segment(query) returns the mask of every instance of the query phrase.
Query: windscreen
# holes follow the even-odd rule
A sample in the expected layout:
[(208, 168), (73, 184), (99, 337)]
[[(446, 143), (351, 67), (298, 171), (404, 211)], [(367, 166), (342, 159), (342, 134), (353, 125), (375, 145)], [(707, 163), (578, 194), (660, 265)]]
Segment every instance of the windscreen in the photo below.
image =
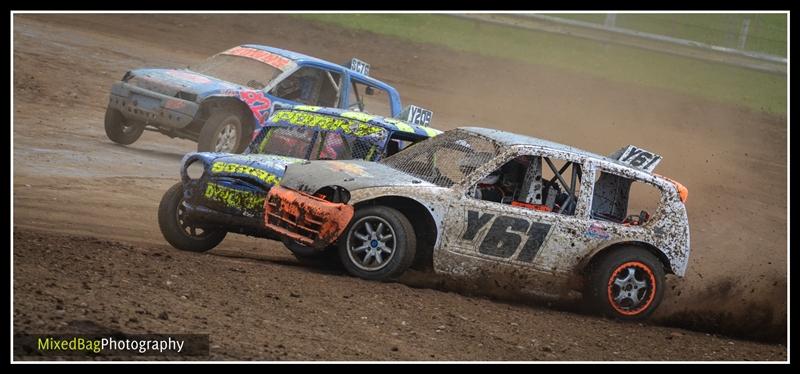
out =
[(423, 141), (381, 161), (386, 165), (434, 184), (441, 187), (448, 187), (463, 182), (465, 178), (479, 167), (492, 160), (498, 155), (500, 148), (494, 141), (479, 135), (463, 130), (455, 129)]
[(282, 72), (280, 69), (260, 61), (246, 57), (226, 54), (218, 54), (193, 67), (190, 67), (191, 70), (213, 77), (240, 85), (256, 89), (263, 89), (275, 78)]
[(360, 121), (329, 115), (303, 111), (281, 110), (274, 113), (268, 121), (268, 126), (264, 128), (253, 141), (248, 149), (248, 153), (269, 154), (306, 159), (340, 160), (355, 159), (362, 159), (370, 161), (376, 161), (381, 158), (388, 135), (388, 131), (380, 127), (370, 125)]

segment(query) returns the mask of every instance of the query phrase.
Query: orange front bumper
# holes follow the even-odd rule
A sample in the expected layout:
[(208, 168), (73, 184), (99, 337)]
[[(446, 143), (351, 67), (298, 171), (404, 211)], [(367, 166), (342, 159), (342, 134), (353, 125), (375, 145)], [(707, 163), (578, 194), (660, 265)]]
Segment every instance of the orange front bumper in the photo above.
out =
[(353, 207), (347, 204), (335, 203), (301, 192), (274, 185), (270, 190), (265, 200), (264, 221), (267, 228), (283, 236), (296, 241), (304, 245), (321, 249), (335, 242), (348, 225), (354, 213)]

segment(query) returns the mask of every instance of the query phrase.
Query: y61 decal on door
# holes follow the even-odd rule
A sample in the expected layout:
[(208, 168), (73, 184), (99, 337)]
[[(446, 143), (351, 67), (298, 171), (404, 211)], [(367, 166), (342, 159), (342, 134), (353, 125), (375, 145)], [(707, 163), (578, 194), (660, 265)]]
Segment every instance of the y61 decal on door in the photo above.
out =
[[(473, 247), (478, 246), (478, 253), (499, 258), (508, 259), (517, 254), (515, 260), (529, 263), (533, 261), (550, 231), (551, 225), (537, 222), (532, 222), (523, 218), (503, 215), (497, 216), (490, 213), (480, 213), (476, 211), (467, 210), (467, 227), (460, 239), (474, 243)], [(485, 231), (482, 237), (475, 238), (480, 231)], [(488, 230), (481, 230), (491, 223)], [(520, 249), (520, 245), (525, 237), (527, 238)]]

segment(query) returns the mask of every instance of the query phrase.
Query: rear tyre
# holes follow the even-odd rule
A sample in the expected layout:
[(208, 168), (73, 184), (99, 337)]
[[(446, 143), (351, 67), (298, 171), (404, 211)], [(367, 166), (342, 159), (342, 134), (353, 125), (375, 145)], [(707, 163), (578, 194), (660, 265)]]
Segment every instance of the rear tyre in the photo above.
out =
[(216, 229), (208, 229), (190, 224), (183, 219), (183, 184), (179, 182), (166, 191), (160, 203), (158, 213), (158, 220), (160, 229), (165, 239), (175, 248), (181, 250), (195, 252), (205, 252), (217, 246), (225, 237), (227, 231)]
[(340, 238), (338, 243), (340, 260), (348, 272), (358, 277), (370, 280), (386, 281), (394, 279), (402, 275), (409, 267), (414, 260), (416, 248), (416, 239), (413, 227), (406, 217), (400, 212), (393, 208), (382, 206), (370, 206), (356, 211), (349, 225)]
[(635, 247), (624, 247), (612, 251), (600, 258), (589, 270), (588, 281), (584, 295), (588, 305), (591, 309), (599, 314), (622, 320), (643, 320), (653, 313), (663, 299), (665, 271), (661, 261), (647, 250)]
[(138, 140), (144, 132), (145, 125), (139, 122), (130, 121), (125, 118), (119, 110), (111, 108), (107, 108), (105, 116), (104, 125), (106, 134), (109, 139), (118, 144), (129, 145)]
[(238, 114), (227, 110), (219, 110), (213, 112), (201, 129), (198, 140), (198, 152), (206, 152), (241, 153), (247, 145), (241, 118)]

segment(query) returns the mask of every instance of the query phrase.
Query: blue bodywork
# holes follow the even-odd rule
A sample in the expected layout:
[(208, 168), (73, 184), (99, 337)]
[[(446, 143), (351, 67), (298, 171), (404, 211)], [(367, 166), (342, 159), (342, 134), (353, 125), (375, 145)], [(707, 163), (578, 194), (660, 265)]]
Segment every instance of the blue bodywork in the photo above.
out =
[(392, 86), (338, 64), (291, 51), (261, 45), (249, 44), (233, 48), (220, 54), (237, 55), (230, 51), (247, 51), (252, 53), (238, 55), (245, 57), (261, 54), (262, 60), (255, 59), (269, 65), (262, 56), (271, 56), (280, 61), (269, 66), (283, 71), (267, 83), (266, 87), (258, 89), (233, 83), (187, 69), (138, 69), (127, 72), (122, 80), (112, 85), (109, 108), (119, 110), (126, 119), (144, 123), (150, 128), (170, 136), (198, 140), (199, 131), (209, 113), (209, 108), (218, 105), (231, 105), (231, 100), (250, 112), (243, 121), (254, 137), (263, 126), (276, 104), (297, 105), (301, 103), (275, 96), (268, 91), (302, 67), (314, 67), (340, 74), (340, 81), (337, 108), (349, 108), (358, 103), (351, 102), (352, 81), (386, 91), (392, 117), (399, 115), (403, 109), (399, 94)]
[[(357, 81), (387, 91), (389, 95), (391, 106), (391, 116), (394, 117), (398, 116), (402, 110), (402, 105), (398, 91), (393, 87), (383, 82), (352, 70), (344, 66), (324, 60), (299, 53), (272, 47), (260, 45), (249, 44), (243, 46), (252, 48), (259, 49), (283, 56), (295, 62), (299, 67), (308, 66), (312, 66), (335, 71), (343, 75), (343, 82)], [(349, 101), (352, 88), (352, 84), (342, 85), (342, 92), (339, 94), (342, 98), (338, 107), (344, 109), (349, 107), (354, 104)], [(296, 105), (298, 103), (267, 95), (275, 102)]]
[[(223, 228), (228, 231), (255, 236), (273, 238), (271, 233), (266, 230), (263, 223), (264, 200), (270, 188), (279, 183), (285, 172), (286, 166), (313, 158), (312, 151), (322, 152), (326, 139), (338, 135), (361, 146), (364, 151), (360, 154), (350, 152), (338, 159), (364, 159), (368, 161), (377, 161), (392, 152), (391, 143), (413, 144), (439, 134), (439, 130), (407, 123), (394, 119), (338, 109), (307, 106), (278, 106), (243, 154), (207, 152), (193, 152), (184, 156), (180, 173), (184, 192), (184, 219), (198, 226)], [(267, 154), (259, 151), (267, 141), (276, 141), (278, 132), (290, 132), (294, 129), (306, 131), (308, 152), (302, 152), (302, 157), (289, 157), (285, 155)], [(202, 166), (202, 176), (190, 177), (189, 168), (198, 162)], [(357, 135), (352, 132), (353, 128), (370, 130), (368, 134)], [(334, 127), (331, 123), (350, 125)], [(331, 120), (324, 124), (320, 118)]]

